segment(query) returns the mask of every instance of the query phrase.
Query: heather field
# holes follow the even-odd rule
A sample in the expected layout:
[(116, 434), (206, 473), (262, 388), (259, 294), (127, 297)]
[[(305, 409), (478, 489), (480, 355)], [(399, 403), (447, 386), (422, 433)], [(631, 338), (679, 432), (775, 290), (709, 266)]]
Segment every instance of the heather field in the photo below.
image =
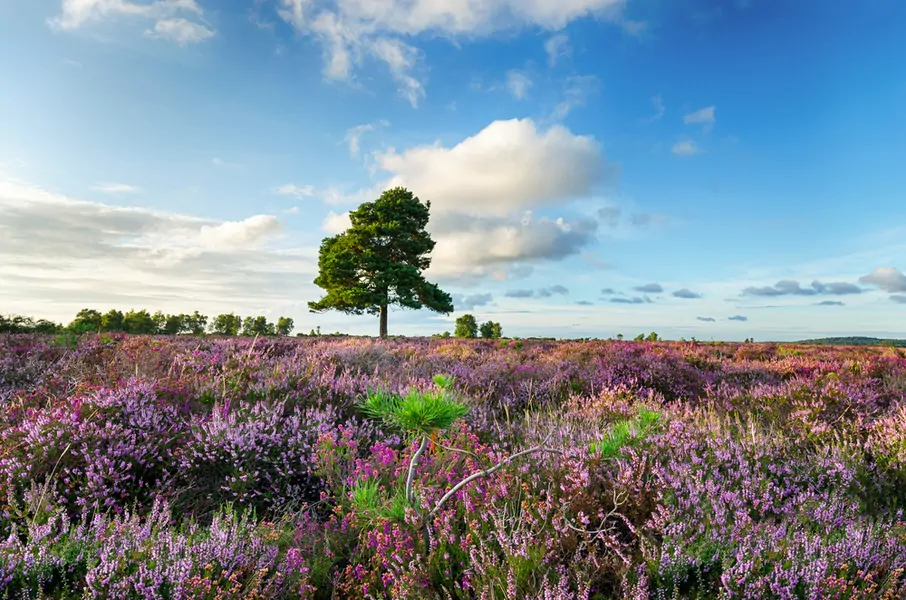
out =
[(424, 339), (386, 340), (323, 337), (258, 339), (86, 335), (79, 338), (0, 336), (0, 594), (7, 598), (413, 598), (437, 599), (748, 598), (906, 598), (906, 354), (897, 349), (674, 343), (489, 341)]

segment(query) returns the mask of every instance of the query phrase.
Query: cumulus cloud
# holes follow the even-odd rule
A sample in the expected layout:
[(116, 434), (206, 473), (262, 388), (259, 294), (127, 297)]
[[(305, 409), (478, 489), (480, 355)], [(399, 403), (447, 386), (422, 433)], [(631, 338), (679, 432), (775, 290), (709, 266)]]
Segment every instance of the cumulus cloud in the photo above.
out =
[(716, 322), (716, 319), (715, 319), (711, 317), (702, 317), (700, 316), (695, 318), (699, 321), (706, 322)]
[(547, 39), (544, 44), (544, 48), (548, 58), (548, 65), (553, 68), (563, 58), (569, 57), (572, 51), (568, 36), (564, 33), (560, 33)]
[(145, 31), (146, 35), (184, 45), (201, 42), (216, 34), (203, 20), (204, 11), (195, 0), (158, 0), (151, 2), (142, 2), (126, 0), (62, 0), (60, 13), (49, 21), (50, 26), (62, 30), (75, 30), (89, 23), (120, 18), (129, 18), (149, 21), (153, 21), (153, 25)]
[(382, 0), (378, 2), (358, 0), (276, 0), (280, 16), (300, 33), (313, 37), (324, 48), (326, 76), (336, 79), (351, 79), (355, 71), (369, 59), (387, 63), (403, 94), (415, 106), (423, 93), (424, 83), (415, 72), (419, 62), (418, 50), (403, 40), (425, 34), (434, 34), (451, 39), (462, 38), (470, 39), (523, 28), (540, 28), (554, 31), (559, 30), (572, 21), (585, 17), (596, 17), (618, 23), (631, 32), (638, 24), (622, 19), (623, 0), (535, 0), (531, 2), (520, 0), (474, 0), (451, 2), (438, 2), (434, 0)]
[(524, 99), (528, 95), (528, 90), (532, 87), (533, 83), (530, 77), (524, 73), (514, 70), (512, 70), (507, 73), (506, 84), (506, 88), (515, 99), (520, 100)]
[(809, 287), (802, 287), (798, 281), (792, 280), (780, 280), (774, 286), (756, 287), (747, 287), (742, 292), (743, 296), (772, 297), (790, 295), (804, 296), (825, 295), (848, 295), (861, 293), (863, 290), (854, 284), (843, 282), (824, 283), (816, 280), (811, 283)]
[(322, 223), (322, 228), (327, 234), (335, 235), (343, 232), (351, 226), (351, 222), (348, 211), (340, 214), (330, 211)]
[(686, 288), (684, 288), (673, 292), (672, 296), (683, 299), (698, 299), (702, 297), (701, 294), (693, 292)]
[(581, 300), (576, 302), (577, 305), (582, 306), (590, 306), (594, 305), (594, 303), (589, 301), (583, 300)]
[(672, 147), (673, 154), (680, 156), (692, 156), (701, 153), (700, 149), (692, 140), (681, 140)]
[(198, 237), (204, 245), (213, 248), (231, 248), (254, 245), (271, 237), (282, 229), (282, 224), (274, 215), (255, 215), (244, 220), (233, 222), (225, 222), (215, 225), (203, 225), (200, 229)]
[(140, 191), (138, 187), (131, 185), (119, 183), (100, 183), (95, 185), (91, 186), (91, 190), (107, 193), (132, 193)]
[(729, 316), (728, 320), (742, 322), (748, 321), (748, 317), (740, 315)]
[(542, 260), (559, 260), (578, 253), (593, 240), (597, 225), (595, 221), (581, 219), (569, 221), (562, 219), (535, 218), (530, 212), (520, 218), (508, 217), (476, 218), (458, 215), (439, 216), (433, 224), (429, 224), (429, 230), (436, 233), (437, 244), (433, 253), (432, 272), (454, 273), (462, 267), (481, 267), (498, 264)]
[(494, 297), (489, 293), (480, 293), (478, 294), (465, 295), (463, 294), (451, 294), (454, 306), (458, 310), (473, 310), (477, 307), (485, 306), (491, 303)]
[(881, 267), (876, 269), (871, 273), (860, 278), (859, 282), (876, 286), (889, 293), (906, 292), (906, 275), (893, 267)]
[(906, 304), (906, 295), (895, 294), (890, 296), (890, 300), (894, 302), (902, 304)]
[[(417, 191), (421, 199), (431, 201), (432, 215), (428, 228), (436, 242), (430, 271), (433, 276), (444, 281), (473, 280), (489, 277), (503, 280), (515, 275), (516, 266), (542, 260), (558, 260), (582, 253), (596, 238), (598, 220), (583, 216), (565, 217), (535, 216), (533, 209), (554, 209), (572, 199), (587, 197), (604, 178), (602, 157), (597, 142), (591, 138), (572, 134), (568, 129), (557, 125), (541, 130), (529, 119), (494, 122), (476, 134), (450, 147), (435, 144), (374, 153), (375, 172), (387, 172), (387, 178), (370, 193), (377, 197), (380, 190), (400, 186)], [(324, 230), (335, 234), (348, 227), (348, 216), (331, 213), (323, 223)]]
[(634, 287), (633, 290), (640, 292), (647, 293), (660, 293), (664, 291), (662, 286), (657, 283), (650, 283), (643, 285)]
[(478, 133), (449, 148), (437, 144), (412, 148), (399, 152), (392, 150), (375, 155), (378, 168), (391, 174), (387, 187), (401, 185), (418, 191), (419, 195), (432, 201), (432, 209), (437, 212), (464, 212), (478, 214), (505, 215), (514, 210), (556, 205), (567, 199), (585, 196), (603, 179), (603, 158), (598, 144), (593, 138), (574, 134), (558, 125), (540, 131), (531, 119), (514, 119), (505, 121), (495, 121)]
[(18, 180), (0, 178), (0, 299), (8, 309), (57, 318), (69, 318), (82, 306), (144, 306), (166, 310), (238, 310), (285, 304), (314, 294), (310, 281), (316, 270), (316, 249), (281, 245), (279, 220), (271, 215), (258, 215), (232, 222), (73, 199)]
[(604, 288), (600, 291), (602, 295), (615, 295), (617, 292), (612, 288)]
[(842, 306), (845, 304), (844, 303), (840, 301), (836, 301), (827, 300), (816, 303), (817, 306)]

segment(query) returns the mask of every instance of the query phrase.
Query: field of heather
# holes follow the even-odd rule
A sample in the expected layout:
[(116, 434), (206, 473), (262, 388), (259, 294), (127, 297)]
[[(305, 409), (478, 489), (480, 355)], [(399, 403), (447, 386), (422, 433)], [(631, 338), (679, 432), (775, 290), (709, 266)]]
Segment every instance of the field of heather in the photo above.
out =
[(906, 579), (906, 356), (901, 350), (877, 348), (818, 348), (723, 344), (296, 338), (240, 339), (84, 336), (78, 341), (31, 336), (0, 336), (0, 598), (403, 598), (407, 599), (776, 598), (905, 598)]

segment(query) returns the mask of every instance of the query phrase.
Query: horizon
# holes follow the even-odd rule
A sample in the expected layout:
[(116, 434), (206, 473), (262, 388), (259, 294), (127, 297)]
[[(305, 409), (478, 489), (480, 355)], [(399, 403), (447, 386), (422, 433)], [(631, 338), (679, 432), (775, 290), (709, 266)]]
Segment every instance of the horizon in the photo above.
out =
[(668, 339), (797, 341), (828, 337), (906, 338), (906, 187), (900, 156), (906, 156), (906, 45), (906, 4), (891, 2), (852, 6), (758, 0), (671, 2), (651, 0), (477, 1), (438, 4), (423, 0), (50, 0), (0, 5), (0, 76), (7, 84), (0, 106), (0, 312), (68, 323), (81, 308), (239, 314), (292, 317), (298, 333), (313, 329), (374, 336), (378, 317), (309, 313), (306, 303), (324, 294), (315, 284), (319, 241), (344, 229), (348, 211), (400, 184), (431, 205), (430, 231), (437, 244), (426, 277), (454, 296), (455, 313), (390, 310), (390, 335), (428, 336), (450, 330), (463, 313), (500, 322), (507, 337), (603, 338), (653, 332)]

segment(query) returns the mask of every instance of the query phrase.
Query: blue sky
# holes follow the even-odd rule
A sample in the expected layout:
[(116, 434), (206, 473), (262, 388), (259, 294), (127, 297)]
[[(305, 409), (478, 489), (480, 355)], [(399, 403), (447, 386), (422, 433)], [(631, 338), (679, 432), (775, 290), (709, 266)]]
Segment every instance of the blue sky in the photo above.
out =
[(455, 296), (457, 312), (449, 316), (407, 311), (392, 312), (390, 332), (421, 334), (452, 330), (452, 320), (464, 312), (501, 322), (509, 335), (600, 336), (656, 331), (666, 337), (785, 339), (854, 334), (906, 337), (906, 62), (906, 5), (898, 1), (850, 2), (595, 0), (154, 0), (40, 0), (0, 3), (0, 311), (68, 319), (81, 307), (289, 315), (300, 329), (375, 333), (376, 319), (307, 313), (306, 303), (321, 293), (312, 283), (321, 237), (342, 230), (345, 212), (397, 183), (432, 201), (432, 232), (438, 244), (429, 277)]

